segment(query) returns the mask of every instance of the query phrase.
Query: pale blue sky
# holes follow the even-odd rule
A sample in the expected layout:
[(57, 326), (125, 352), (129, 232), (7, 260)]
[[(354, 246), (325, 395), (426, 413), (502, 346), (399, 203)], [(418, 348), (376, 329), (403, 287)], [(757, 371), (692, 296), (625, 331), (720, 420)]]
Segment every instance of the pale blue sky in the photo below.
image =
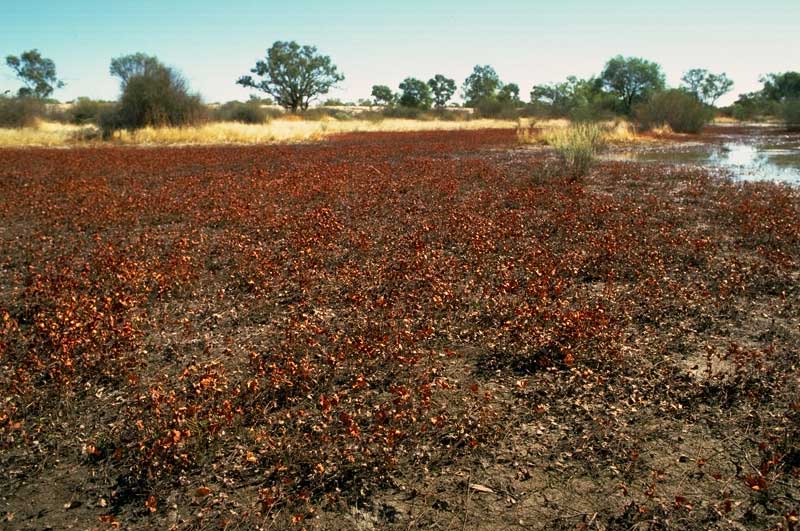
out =
[[(35, 48), (56, 62), (58, 73), (68, 85), (54, 94), (64, 102), (79, 96), (112, 99), (118, 96), (118, 83), (107, 74), (110, 58), (142, 50), (181, 70), (207, 102), (246, 99), (251, 92), (234, 84), (238, 76), (245, 74), (275, 40), (292, 40), (313, 45), (332, 57), (347, 79), (329, 96), (352, 100), (369, 96), (372, 84), (386, 84), (395, 89), (402, 79), (411, 75), (425, 80), (439, 72), (455, 79), (459, 86), (475, 64), (492, 64), (504, 82), (516, 82), (526, 100), (532, 84), (564, 80), (567, 75), (589, 76), (600, 72), (606, 60), (617, 54), (641, 56), (662, 64), (670, 84), (677, 85), (684, 70), (697, 66), (725, 72), (736, 82), (733, 93), (721, 101), (730, 103), (738, 93), (759, 89), (758, 76), (769, 72), (800, 70), (800, 0), (728, 0), (614, 1), (560, 0), (544, 2), (524, 1), (437, 1), (285, 0), (280, 2), (244, 0), (135, 0), (1, 0), (0, 56)], [(0, 91), (20, 86), (4, 63), (0, 67)]]

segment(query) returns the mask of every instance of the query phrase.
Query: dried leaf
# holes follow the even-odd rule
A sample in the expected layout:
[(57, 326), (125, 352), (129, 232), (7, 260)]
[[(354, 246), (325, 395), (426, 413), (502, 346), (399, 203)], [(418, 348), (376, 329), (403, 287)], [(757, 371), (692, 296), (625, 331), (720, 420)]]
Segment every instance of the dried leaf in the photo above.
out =
[(486, 493), (494, 493), (494, 491), (490, 488), (480, 484), (470, 483), (469, 488), (476, 491)]
[(155, 497), (156, 496), (150, 495), (146, 501), (145, 506), (151, 513), (155, 513), (157, 510), (157, 501)]

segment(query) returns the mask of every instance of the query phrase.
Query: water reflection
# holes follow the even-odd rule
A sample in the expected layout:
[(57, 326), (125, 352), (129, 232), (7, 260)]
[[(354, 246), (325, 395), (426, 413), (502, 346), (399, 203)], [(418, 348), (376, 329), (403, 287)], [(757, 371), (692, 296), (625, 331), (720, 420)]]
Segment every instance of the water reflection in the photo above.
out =
[(710, 165), (720, 167), (729, 171), (734, 178), (745, 180), (770, 180), (800, 185), (800, 143), (766, 144), (761, 145), (742, 142), (729, 142), (718, 146), (695, 146), (675, 151), (649, 151), (645, 150), (625, 153), (619, 153), (609, 156), (614, 160), (630, 160), (640, 162), (649, 162)]

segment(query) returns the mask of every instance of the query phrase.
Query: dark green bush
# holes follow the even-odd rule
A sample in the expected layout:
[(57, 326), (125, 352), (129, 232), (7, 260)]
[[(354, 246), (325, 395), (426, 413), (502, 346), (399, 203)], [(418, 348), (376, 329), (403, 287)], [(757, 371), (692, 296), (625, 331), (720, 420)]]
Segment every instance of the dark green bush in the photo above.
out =
[(425, 109), (413, 107), (402, 106), (398, 105), (399, 106), (393, 106), (385, 107), (382, 112), (385, 117), (393, 118), (416, 119), (420, 119), (427, 114)]
[(430, 114), (435, 118), (440, 120), (449, 121), (466, 121), (470, 119), (471, 115), (468, 110), (462, 110), (440, 109), (434, 108)]
[(800, 98), (794, 98), (785, 101), (782, 106), (782, 117), (788, 128), (793, 131), (800, 130)]
[(34, 125), (37, 119), (41, 118), (45, 113), (45, 105), (38, 99), (30, 97), (12, 97), (0, 96), (0, 127), (13, 128), (20, 128)]
[(101, 109), (97, 119), (97, 124), (101, 131), (103, 140), (110, 140), (114, 135), (118, 131), (125, 128), (118, 105), (113, 104)]
[(134, 76), (127, 80), (118, 107), (118, 123), (130, 130), (151, 126), (155, 127), (168, 126), (186, 126), (203, 122), (207, 117), (207, 110), (198, 95), (189, 92), (188, 85), (184, 78), (174, 70), (168, 67), (161, 66), (154, 71)]
[(691, 94), (679, 89), (672, 89), (654, 94), (648, 102), (638, 105), (635, 109), (635, 115), (640, 124), (645, 129), (667, 124), (673, 131), (683, 133), (698, 133), (713, 117), (712, 111)]
[(342, 110), (322, 107), (316, 107), (310, 109), (299, 111), (293, 114), (307, 120), (319, 120), (328, 118), (332, 118), (338, 120), (347, 120), (353, 118), (352, 114)]
[(237, 122), (249, 124), (261, 124), (267, 121), (269, 117), (267, 110), (264, 109), (258, 101), (251, 101), (244, 103), (236, 101), (232, 101), (224, 104), (215, 109), (213, 113), (213, 119), (217, 121)]
[(515, 101), (505, 101), (494, 98), (485, 98), (478, 101), (474, 107), (475, 113), (478, 117), (486, 118), (517, 119), (520, 114), (516, 107)]
[(724, 113), (738, 120), (745, 121), (759, 121), (780, 116), (781, 114), (781, 103), (776, 100), (768, 98), (764, 95), (764, 91), (759, 91), (740, 95), (734, 104), (724, 110)]
[(77, 125), (92, 124), (99, 124), (99, 119), (100, 115), (103, 110), (112, 106), (110, 103), (93, 100), (89, 98), (81, 97), (75, 101), (66, 113), (66, 117), (69, 122)]

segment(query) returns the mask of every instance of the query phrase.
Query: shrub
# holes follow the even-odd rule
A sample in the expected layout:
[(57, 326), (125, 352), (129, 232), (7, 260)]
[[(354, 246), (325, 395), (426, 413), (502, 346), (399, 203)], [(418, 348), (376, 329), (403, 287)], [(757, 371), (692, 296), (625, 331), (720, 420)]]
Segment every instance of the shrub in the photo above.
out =
[(259, 102), (251, 101), (244, 103), (236, 101), (232, 101), (224, 104), (213, 111), (213, 119), (217, 121), (234, 122), (238, 122), (248, 124), (261, 124), (267, 121), (268, 117), (267, 111), (263, 108)]
[(67, 121), (76, 125), (93, 124), (99, 124), (99, 118), (103, 109), (111, 107), (112, 104), (104, 102), (92, 100), (88, 98), (82, 97), (76, 100), (66, 114)]
[(336, 98), (329, 98), (324, 101), (322, 105), (328, 107), (337, 107), (346, 106), (347, 104), (340, 99)]
[(97, 124), (101, 131), (103, 140), (110, 140), (114, 135), (118, 131), (125, 127), (122, 121), (122, 117), (118, 105), (110, 105), (100, 110), (97, 120)]
[(782, 106), (782, 117), (788, 128), (793, 131), (800, 130), (800, 98), (794, 98), (785, 101)]
[(20, 128), (34, 125), (37, 119), (42, 117), (45, 112), (45, 106), (41, 101), (35, 98), (27, 97), (10, 97), (0, 96), (0, 127), (15, 128)]
[(594, 162), (597, 153), (602, 150), (605, 144), (605, 133), (602, 127), (594, 123), (577, 123), (564, 128), (556, 128), (544, 132), (542, 136), (543, 140), (555, 149), (573, 179), (577, 179), (587, 174)]
[(673, 131), (681, 133), (698, 133), (713, 117), (710, 109), (692, 95), (683, 90), (677, 89), (672, 89), (655, 94), (648, 102), (637, 106), (635, 113), (638, 121), (644, 129), (649, 129), (663, 125), (669, 125)]
[(426, 114), (426, 110), (420, 108), (401, 106), (391, 106), (383, 109), (383, 116), (391, 118), (420, 119)]
[(294, 115), (306, 120), (322, 120), (326, 119), (347, 120), (352, 118), (352, 115), (346, 111), (335, 109), (320, 107), (314, 107), (316, 108), (309, 109), (294, 113)]
[(441, 109), (432, 109), (432, 115), (437, 119), (445, 121), (465, 121), (469, 120), (471, 116), (469, 112), (461, 110)]
[(479, 117), (509, 119), (517, 119), (519, 114), (513, 101), (505, 101), (494, 98), (486, 98), (477, 102), (475, 106), (475, 112)]
[(184, 78), (172, 68), (161, 66), (154, 71), (134, 76), (127, 79), (118, 109), (118, 123), (130, 130), (151, 126), (183, 126), (195, 124), (205, 120), (207, 111), (199, 96), (189, 92), (188, 85)]

